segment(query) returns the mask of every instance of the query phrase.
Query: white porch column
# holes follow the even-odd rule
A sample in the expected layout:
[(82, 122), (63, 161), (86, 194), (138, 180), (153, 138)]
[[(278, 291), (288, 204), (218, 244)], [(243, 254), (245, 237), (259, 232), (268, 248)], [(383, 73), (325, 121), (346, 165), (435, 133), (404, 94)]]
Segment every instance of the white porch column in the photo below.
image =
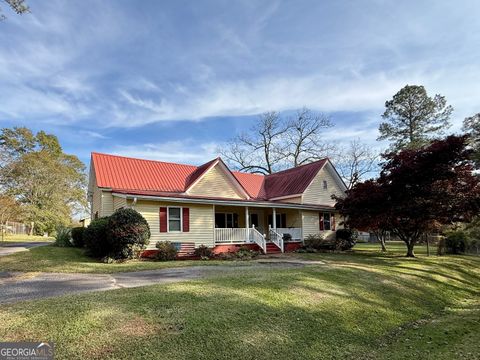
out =
[(273, 230), (274, 228), (276, 232), (277, 225), (276, 227), (276, 208), (273, 208), (273, 213), (272, 220)]
[(213, 210), (212, 208), (213, 216), (213, 231), (214, 247), (217, 239), (216, 238), (216, 234), (215, 217), (215, 204), (213, 204)]
[(246, 228), (245, 232), (246, 239), (244, 239), (248, 242), (250, 239), (250, 235), (249, 237), (250, 232), (249, 227), (250, 227), (249, 222), (250, 224), (249, 217), (249, 210), (248, 206), (246, 207), (245, 208), (245, 228)]

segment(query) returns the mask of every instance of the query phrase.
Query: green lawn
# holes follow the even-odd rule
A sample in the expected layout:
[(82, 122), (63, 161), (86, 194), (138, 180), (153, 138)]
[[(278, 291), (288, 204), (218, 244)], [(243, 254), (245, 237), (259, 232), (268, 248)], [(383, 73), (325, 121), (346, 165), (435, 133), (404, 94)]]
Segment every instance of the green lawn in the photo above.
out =
[(0, 337), (1, 341), (32, 340), (51, 340), (56, 342), (57, 359), (359, 359), (480, 359), (480, 298), (480, 258), (471, 256), (425, 257), (410, 259), (402, 258), (403, 251), (380, 254), (375, 246), (363, 245), (356, 252), (347, 254), (304, 254), (288, 255), (324, 261), (325, 265), (264, 270), (240, 270), (234, 275), (220, 275), (214, 278), (181, 283), (69, 296), (2, 306), (0, 310)]
[(52, 245), (33, 248), (27, 251), (0, 257), (0, 271), (46, 272), (83, 273), (109, 273), (158, 269), (172, 267), (179, 267), (197, 265), (204, 265), (231, 264), (231, 262), (212, 260), (205, 261), (189, 260), (162, 262), (156, 261), (134, 260), (119, 263), (107, 264), (91, 258), (85, 255), (83, 249), (56, 247)]
[[(26, 235), (5, 235), (3, 239), (3, 241), (10, 243), (13, 242), (47, 242), (55, 240), (51, 237), (38, 236), (34, 235), (30, 236)], [(2, 240), (0, 236), (0, 245)]]

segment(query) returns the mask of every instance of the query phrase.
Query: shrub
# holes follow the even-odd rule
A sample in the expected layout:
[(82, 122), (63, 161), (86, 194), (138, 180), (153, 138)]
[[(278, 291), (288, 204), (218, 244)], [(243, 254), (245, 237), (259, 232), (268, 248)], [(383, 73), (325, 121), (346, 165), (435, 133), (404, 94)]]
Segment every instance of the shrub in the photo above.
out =
[(84, 227), (74, 227), (76, 228), (72, 228), (71, 233), (73, 244), (76, 247), (82, 248), (85, 245), (83, 237), (85, 229)]
[(110, 250), (109, 245), (107, 241), (107, 234), (106, 236), (109, 217), (104, 217), (92, 221), (90, 225), (85, 229), (83, 236), (84, 243), (87, 250), (88, 255), (93, 256), (91, 257), (101, 258), (109, 254)]
[(340, 251), (350, 250), (356, 243), (355, 233), (350, 229), (338, 229), (336, 232), (336, 239), (335, 246), (336, 250), (342, 250)]
[(150, 236), (150, 230), (147, 222), (142, 215), (135, 210), (130, 208), (124, 208), (116, 211), (109, 217), (106, 235), (109, 246), (110, 253), (109, 255), (116, 259), (131, 259), (139, 256), (140, 252), (148, 243)]
[(304, 247), (305, 249), (326, 250), (335, 250), (335, 241), (331, 239), (326, 239), (321, 235), (315, 235), (309, 234), (311, 235), (308, 235), (304, 242)]
[(448, 233), (445, 239), (445, 252), (448, 254), (462, 254), (466, 251), (468, 244), (468, 237), (466, 232), (462, 230), (457, 230)]
[(220, 253), (217, 257), (223, 260), (250, 260), (256, 258), (259, 254), (260, 256), (260, 252), (252, 250), (246, 246), (242, 246), (235, 252)]
[(158, 241), (156, 244), (156, 249), (157, 247), (158, 251), (156, 254), (156, 259), (162, 261), (164, 261), (175, 260), (178, 252), (177, 248), (175, 245), (168, 241)]
[(59, 226), (61, 227), (57, 227), (55, 237), (54, 235), (55, 240), (54, 245), (60, 247), (69, 247), (73, 246), (73, 245), (71, 241), (71, 229), (67, 227)]
[(201, 258), (202, 259), (207, 259), (211, 258), (213, 254), (211, 249), (204, 245), (200, 245), (199, 247), (195, 249), (195, 256), (197, 256)]
[(439, 240), (437, 248), (437, 255), (442, 256), (440, 255), (445, 255), (446, 251), (446, 241), (444, 237), (443, 237)]

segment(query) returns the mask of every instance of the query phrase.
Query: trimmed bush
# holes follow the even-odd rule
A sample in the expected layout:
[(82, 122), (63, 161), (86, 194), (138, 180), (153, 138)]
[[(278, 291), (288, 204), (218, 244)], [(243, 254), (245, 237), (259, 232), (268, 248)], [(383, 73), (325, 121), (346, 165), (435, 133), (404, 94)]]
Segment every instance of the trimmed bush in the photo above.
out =
[(249, 248), (245, 246), (241, 246), (236, 252), (232, 252), (222, 253), (217, 256), (219, 259), (226, 260), (250, 260), (255, 258), (260, 255), (260, 252), (252, 250)]
[(56, 233), (54, 237), (55, 239), (54, 245), (60, 247), (72, 247), (73, 245), (71, 241), (71, 230), (70, 228), (61, 226), (56, 229)]
[(311, 235), (308, 235), (304, 242), (304, 248), (306, 249), (323, 250), (335, 250), (336, 246), (335, 245), (335, 240), (331, 239), (326, 239), (321, 235), (315, 235), (309, 234)]
[(124, 208), (116, 211), (109, 217), (106, 235), (110, 250), (110, 254), (109, 255), (115, 259), (131, 259), (139, 256), (142, 249), (144, 249), (148, 243), (151, 235), (149, 225), (143, 216), (135, 210), (130, 208)]
[(170, 242), (168, 241), (158, 241), (156, 244), (156, 249), (157, 247), (158, 251), (156, 254), (156, 259), (162, 261), (164, 261), (175, 260), (178, 252), (177, 247)]
[(84, 241), (83, 237), (85, 229), (84, 227), (76, 227), (71, 229), (71, 235), (73, 243), (74, 246), (77, 247), (81, 248), (84, 247)]
[(211, 258), (213, 254), (211, 249), (204, 245), (200, 245), (199, 247), (195, 249), (195, 256), (197, 256), (201, 258), (202, 259), (207, 259)]
[(87, 255), (97, 258), (101, 258), (108, 255), (110, 251), (109, 245), (107, 241), (107, 228), (109, 219), (108, 217), (104, 217), (92, 221), (90, 225), (84, 230), (83, 238), (85, 246), (87, 249)]
[(355, 233), (350, 229), (339, 229), (337, 230), (336, 231), (336, 239), (335, 246), (336, 250), (340, 250), (342, 251), (349, 250), (356, 244)]

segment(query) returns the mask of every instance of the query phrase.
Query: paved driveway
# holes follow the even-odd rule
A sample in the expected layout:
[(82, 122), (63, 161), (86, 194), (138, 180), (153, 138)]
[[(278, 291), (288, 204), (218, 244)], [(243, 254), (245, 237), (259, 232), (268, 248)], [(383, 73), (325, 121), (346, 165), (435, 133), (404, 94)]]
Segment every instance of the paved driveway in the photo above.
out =
[(17, 272), (0, 272), (0, 303), (10, 303), (18, 301), (51, 297), (67, 294), (97, 291), (103, 291), (121, 288), (127, 288), (157, 284), (163, 284), (232, 273), (244, 270), (258, 269), (260, 271), (278, 268), (302, 267), (308, 264), (317, 264), (321, 262), (310, 262), (301, 260), (295, 261), (290, 260), (284, 261), (280, 260), (274, 261), (270, 260), (257, 262), (251, 265), (227, 266), (197, 266), (177, 268), (108, 274), (79, 274), (57, 273), (36, 273), (32, 274)]
[(53, 242), (4, 242), (4, 244), (0, 246), (0, 256), (3, 256), (12, 254), (17, 252), (26, 251), (31, 248), (35, 247), (48, 245), (52, 243)]

